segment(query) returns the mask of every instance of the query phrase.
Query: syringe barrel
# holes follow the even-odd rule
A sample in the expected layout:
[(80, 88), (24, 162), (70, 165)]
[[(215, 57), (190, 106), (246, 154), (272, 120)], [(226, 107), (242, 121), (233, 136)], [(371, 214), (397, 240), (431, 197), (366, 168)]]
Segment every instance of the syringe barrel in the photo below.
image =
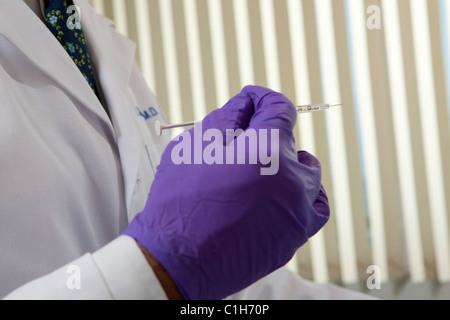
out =
[(325, 104), (313, 104), (309, 105), (299, 106), (297, 108), (297, 112), (299, 113), (314, 112), (321, 111), (328, 108), (329, 105)]

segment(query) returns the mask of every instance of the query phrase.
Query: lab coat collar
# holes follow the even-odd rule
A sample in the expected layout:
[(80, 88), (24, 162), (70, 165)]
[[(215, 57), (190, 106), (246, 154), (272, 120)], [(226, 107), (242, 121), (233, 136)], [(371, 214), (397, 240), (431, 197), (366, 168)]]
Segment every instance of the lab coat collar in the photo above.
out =
[[(100, 102), (62, 46), (37, 16), (23, 1), (11, 0), (2, 0), (0, 14), (0, 34), (20, 50), (44, 72), (76, 99), (93, 112), (110, 127), (115, 135), (111, 121)], [(112, 83), (115, 89), (123, 90), (129, 82), (132, 68), (134, 62), (135, 46), (131, 41), (116, 32), (111, 32), (111, 21), (97, 14), (86, 0), (79, 0), (74, 2), (81, 8), (81, 21), (92, 59), (103, 87), (110, 88)]]
[(132, 200), (136, 184), (139, 179), (138, 174), (142, 152), (143, 140), (135, 121), (138, 116), (136, 109), (137, 105), (131, 106), (129, 87), (135, 60), (136, 44), (113, 29), (111, 20), (97, 14), (86, 0), (75, 0), (75, 4), (81, 7), (81, 19), (91, 54), (91, 58), (96, 69), (97, 73), (115, 131), (121, 160), (124, 179), (126, 201), (129, 219), (132, 219)]
[(5, 38), (19, 49), (45, 73), (69, 94), (79, 101), (83, 106), (98, 116), (110, 129), (111, 134), (115, 137), (119, 149), (127, 197), (128, 210), (130, 210), (129, 201), (136, 182), (142, 144), (140, 135), (133, 121), (132, 116), (126, 107), (127, 99), (126, 91), (130, 81), (135, 59), (136, 46), (132, 41), (113, 30), (111, 20), (97, 14), (86, 0), (77, 0), (73, 2), (81, 8), (81, 21), (93, 63), (97, 73), (110, 115), (109, 117), (99, 100), (93, 92), (69, 56), (57, 40), (37, 16), (23, 1), (11, 0), (0, 0), (0, 41)]
[(110, 83), (114, 84), (115, 89), (124, 90), (127, 86), (130, 80), (132, 69), (135, 59), (136, 44), (132, 41), (119, 33), (112, 28), (112, 21), (96, 13), (87, 0), (76, 0), (73, 2), (81, 8), (81, 21), (89, 49), (91, 53), (91, 58), (96, 69), (103, 87), (106, 80), (106, 86)]
[(101, 119), (112, 127), (107, 114), (94, 93), (89, 86), (77, 67), (73, 62), (62, 46), (34, 12), (22, 1), (12, 0), (2, 0), (0, 14), (0, 36), (4, 37), (21, 51), (45, 73), (77, 100), (83, 105), (95, 113)]
[(123, 124), (121, 114), (124, 108), (124, 98), (126, 89), (129, 84), (135, 59), (136, 44), (132, 41), (114, 30), (112, 26), (113, 22), (95, 12), (87, 0), (79, 0), (73, 2), (80, 7), (81, 13), (81, 21), (91, 56), (92, 63), (94, 65), (101, 89), (104, 94), (105, 100), (116, 134), (117, 138), (124, 134), (120, 128)]

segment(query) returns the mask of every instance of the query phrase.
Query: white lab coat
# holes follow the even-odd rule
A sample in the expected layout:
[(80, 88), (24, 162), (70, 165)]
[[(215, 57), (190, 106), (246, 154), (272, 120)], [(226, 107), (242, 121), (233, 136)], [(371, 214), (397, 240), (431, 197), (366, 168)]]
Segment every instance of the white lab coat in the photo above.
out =
[[(158, 138), (152, 128), (156, 120), (167, 121), (134, 62), (135, 44), (112, 29), (111, 21), (95, 13), (86, 0), (75, 1), (81, 9), (83, 27), (101, 88), (101, 95), (110, 115), (105, 110), (65, 51), (34, 13), (20, 0), (1, 0), (0, 5), (0, 274), (0, 298), (14, 299), (165, 299), (165, 294), (133, 239), (119, 235), (133, 217), (144, 208), (157, 165), (169, 139), (168, 132)], [(247, 298), (283, 299), (290, 298), (348, 298), (361, 297), (335, 287), (314, 285), (282, 269), (230, 299)], [(297, 286), (286, 286), (295, 282)]]

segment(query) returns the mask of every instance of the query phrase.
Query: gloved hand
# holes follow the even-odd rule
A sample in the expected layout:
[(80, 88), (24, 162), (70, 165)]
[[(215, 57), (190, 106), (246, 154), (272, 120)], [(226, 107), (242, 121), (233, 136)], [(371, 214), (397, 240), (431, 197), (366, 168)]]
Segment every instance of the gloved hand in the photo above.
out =
[[(321, 185), (321, 168), (317, 159), (305, 152), (296, 152), (293, 131), (297, 116), (294, 106), (285, 96), (261, 87), (247, 86), (222, 108), (214, 111), (195, 127), (183, 134), (183, 140), (171, 142), (164, 153), (143, 212), (137, 215), (124, 233), (134, 238), (154, 256), (168, 272), (185, 299), (221, 299), (239, 291), (287, 263), (298, 249), (327, 222), (329, 215), (328, 199)], [(268, 164), (260, 159), (254, 165), (250, 159), (257, 154), (279, 155), (279, 169), (271, 174), (262, 175), (261, 167), (267, 169)], [(242, 128), (247, 133), (253, 130), (258, 138), (258, 143), (241, 144), (243, 134), (233, 140), (226, 130)], [(195, 145), (201, 127), (203, 133), (210, 133), (212, 128), (220, 130), (222, 140), (216, 134), (214, 142), (208, 141)], [(202, 151), (223, 160), (223, 164), (194, 164)], [(192, 164), (174, 164), (174, 155), (190, 159)], [(246, 164), (238, 164), (238, 158), (246, 154)], [(270, 131), (264, 144), (264, 132), (262, 128)], [(235, 151), (233, 157), (226, 157), (231, 151)], [(189, 147), (180, 152), (182, 144)], [(210, 152), (213, 146), (216, 152)], [(277, 168), (273, 162), (273, 170)]]

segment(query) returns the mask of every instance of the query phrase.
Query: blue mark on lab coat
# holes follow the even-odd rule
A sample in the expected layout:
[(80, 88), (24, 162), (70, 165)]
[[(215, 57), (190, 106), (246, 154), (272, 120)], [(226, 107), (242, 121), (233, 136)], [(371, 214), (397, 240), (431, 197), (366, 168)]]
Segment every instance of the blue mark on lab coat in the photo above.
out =
[(146, 110), (143, 111), (138, 108), (137, 107), (140, 116), (141, 116), (146, 120), (148, 120), (158, 115), (158, 113), (155, 108), (151, 107)]

